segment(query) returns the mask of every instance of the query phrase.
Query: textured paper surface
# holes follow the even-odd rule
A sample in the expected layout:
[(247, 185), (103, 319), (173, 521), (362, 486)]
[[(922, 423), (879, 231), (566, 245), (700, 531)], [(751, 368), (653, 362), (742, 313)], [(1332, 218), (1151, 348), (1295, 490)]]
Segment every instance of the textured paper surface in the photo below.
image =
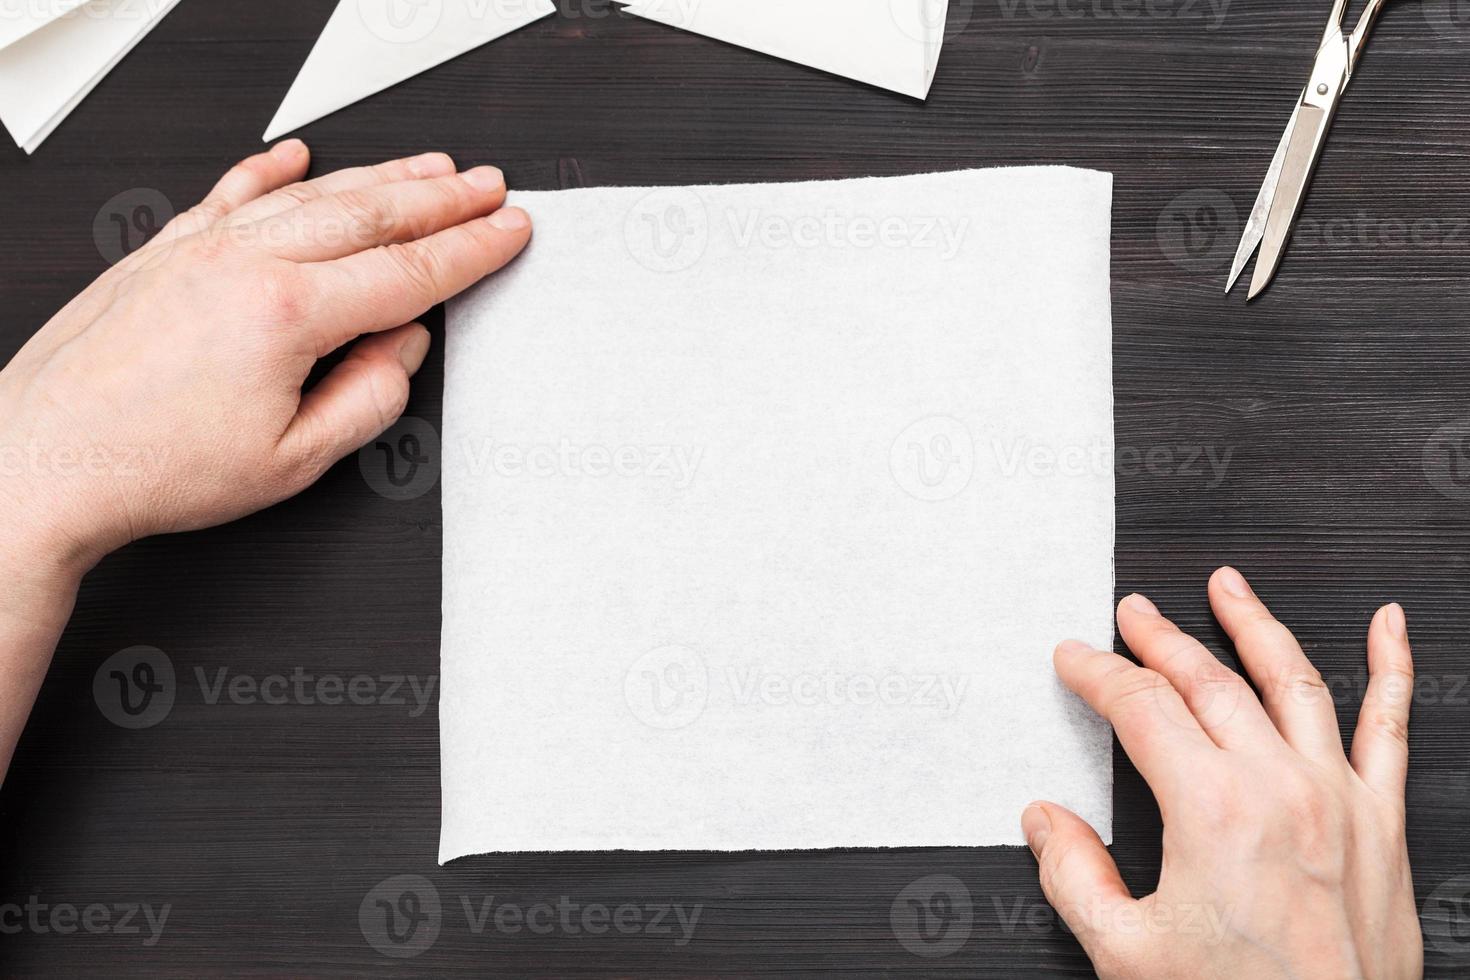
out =
[(949, 0), (700, 0), (630, 0), (624, 8), (628, 13), (921, 99), (927, 98), (942, 48)]
[(1113, 520), (1108, 175), (1059, 167), (794, 184), (513, 194), (536, 220), (535, 240), (520, 260), (450, 305), (443, 423), (442, 860), (489, 850), (758, 849), (1020, 844), (1019, 812), (1038, 796), (1070, 805), (1111, 839), (1111, 746), (1108, 728), (1055, 680), (1050, 652), (1065, 637), (1111, 643)]
[(33, 152), (138, 43), (172, 10), (179, 0), (93, 0), (54, 18), (48, 17), (43, 27), (29, 20), (27, 33), (0, 48), (0, 120), (15, 142), (29, 154)]
[(417, 75), (555, 12), (552, 0), (341, 0), (262, 139), (272, 140)]

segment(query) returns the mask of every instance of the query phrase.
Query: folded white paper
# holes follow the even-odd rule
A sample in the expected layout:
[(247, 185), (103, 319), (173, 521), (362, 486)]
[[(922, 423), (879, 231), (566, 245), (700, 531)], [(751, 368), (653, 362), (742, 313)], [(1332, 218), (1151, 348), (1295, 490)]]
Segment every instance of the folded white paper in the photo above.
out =
[(632, 0), (623, 7), (628, 13), (918, 98), (927, 99), (942, 48), (949, 0)]
[(17, 144), (31, 154), (123, 58), (171, 11), (179, 0), (94, 0), (37, 25), (35, 20), (27, 20), (34, 28), (0, 49), (0, 121)]
[(88, 0), (0, 0), (0, 50), (84, 4)]
[(1020, 844), (1019, 813), (1035, 797), (1063, 802), (1111, 838), (1110, 731), (1055, 679), (1050, 652), (1067, 636), (1106, 646), (1111, 634), (1113, 517), (1108, 175), (1065, 168), (1029, 168), (813, 183), (514, 194), (537, 224), (526, 254), (449, 307), (443, 428), (442, 861), (490, 850), (757, 849)]
[(553, 0), (341, 0), (263, 138), (267, 142), (388, 88), (555, 12)]

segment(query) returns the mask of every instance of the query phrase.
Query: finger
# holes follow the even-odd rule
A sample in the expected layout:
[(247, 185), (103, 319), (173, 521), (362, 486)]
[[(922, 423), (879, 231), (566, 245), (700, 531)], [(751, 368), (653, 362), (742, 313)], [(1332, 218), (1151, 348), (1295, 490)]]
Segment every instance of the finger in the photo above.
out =
[(1213, 611), (1232, 641), (1242, 662), (1259, 691), (1266, 712), (1285, 741), (1303, 755), (1321, 762), (1346, 762), (1330, 690), (1301, 649), (1292, 633), (1272, 616), (1237, 570), (1226, 567), (1218, 569), (1211, 578), (1208, 590)]
[(1368, 786), (1402, 805), (1408, 764), (1408, 729), (1414, 685), (1414, 671), (1404, 612), (1397, 603), (1379, 609), (1370, 625), (1367, 643), (1369, 667), (1369, 681), (1352, 741), (1351, 760), (1354, 769)]
[(346, 257), (370, 248), (415, 240), (490, 214), (503, 204), (506, 190), (502, 173), (495, 167), (479, 167), (460, 175), (422, 180), (411, 180), (335, 194), (265, 220), (256, 227), (262, 245), (275, 256), (298, 262), (322, 262)]
[(1242, 677), (1220, 662), (1209, 650), (1162, 615), (1150, 601), (1141, 595), (1132, 595), (1122, 600), (1116, 612), (1120, 635), (1142, 663), (1163, 675), (1180, 694), (1201, 727), (1216, 744), (1227, 749), (1271, 744), (1280, 746), (1280, 737), (1256, 697)]
[(335, 301), (322, 304), (328, 313), (318, 320), (320, 346), (328, 350), (358, 334), (385, 329), (414, 319), (504, 266), (526, 246), (532, 232), (529, 216), (518, 208), (506, 207), (490, 215), (413, 242), (374, 249), (333, 262), (300, 266), (316, 279), (317, 293)]
[(287, 185), (236, 210), (231, 216), (233, 222), (258, 222), (331, 195), (398, 182), (448, 176), (456, 172), (454, 161), (447, 154), (435, 152), (373, 165), (343, 169), (311, 180)]
[(252, 156), (235, 165), (217, 184), (200, 204), (169, 222), (148, 245), (155, 246), (167, 244), (181, 237), (199, 233), (240, 208), (262, 196), (301, 179), (310, 166), (310, 151), (301, 140), (291, 139), (278, 144), (269, 151)]
[(422, 365), (430, 344), (430, 334), (421, 324), (412, 323), (390, 330), (360, 339), (337, 366), (302, 398), (298, 411), (277, 445), (287, 463), (299, 476), (303, 487), (315, 481), (331, 465), (388, 429), (403, 414), (410, 392), (410, 379)]
[(1120, 913), (1135, 903), (1120, 875), (1114, 860), (1093, 828), (1074, 813), (1056, 804), (1038, 801), (1029, 805), (1022, 814), (1022, 826), (1028, 845), (1037, 859), (1040, 882), (1045, 896), (1095, 962), (1099, 962), (1100, 947), (1113, 943), (1117, 924), (1127, 920)]
[(1061, 643), (1054, 655), (1055, 667), (1060, 679), (1112, 725), (1125, 751), (1153, 790), (1165, 810), (1199, 775), (1201, 765), (1214, 758), (1220, 750), (1207, 736), (1178, 693), (1161, 674), (1141, 667), (1114, 653), (1096, 651), (1074, 640)]

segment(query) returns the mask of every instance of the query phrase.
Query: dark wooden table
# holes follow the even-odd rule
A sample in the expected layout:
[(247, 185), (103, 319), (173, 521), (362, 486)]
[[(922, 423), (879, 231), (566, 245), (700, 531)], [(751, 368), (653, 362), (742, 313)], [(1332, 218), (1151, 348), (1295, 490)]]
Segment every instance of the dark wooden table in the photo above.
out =
[[(318, 172), (433, 148), (466, 164), (496, 161), (519, 188), (836, 177), (1049, 162), (1115, 173), (1114, 296), (1118, 456), (1118, 592), (1141, 590), (1221, 651), (1202, 587), (1219, 562), (1244, 568), (1331, 682), (1344, 726), (1351, 726), (1364, 678), (1363, 633), (1373, 608), (1393, 598), (1406, 604), (1421, 677), (1414, 717), (1408, 822), (1417, 893), (1441, 935), (1427, 953), (1432, 976), (1470, 973), (1470, 850), (1470, 664), (1470, 123), (1470, 16), (1458, 0), (1390, 5), (1335, 130), (1296, 243), (1269, 295), (1250, 307), (1220, 292), (1229, 256), (1318, 39), (1329, 4), (1220, 0), (953, 0), (951, 35), (930, 101), (916, 102), (616, 14), (601, 0), (562, 0), (562, 13), (309, 128)], [(501, 976), (1088, 976), (1088, 960), (1043, 904), (1030, 855), (1017, 849), (781, 854), (530, 854), (435, 865), (439, 809), (436, 713), (386, 695), (393, 676), (426, 684), (437, 675), (441, 531), (437, 488), (407, 502), (378, 495), (351, 459), (300, 498), (228, 528), (134, 545), (90, 576), (0, 800), (0, 903), (48, 906), (16, 934), (0, 934), (0, 970), (7, 974), (107, 975), (480, 973)], [(250, 153), (328, 16), (332, 0), (186, 0), (30, 160), (8, 146), (0, 153), (0, 354), (6, 358), (103, 267), (118, 241), (93, 236), (148, 188), (185, 208), (234, 160)], [(176, 702), (158, 724), (134, 731), (107, 720), (92, 687), (103, 660), (137, 644), (161, 650), (176, 674)], [(414, 959), (383, 956), (360, 926), (359, 909), (397, 875), (422, 875), (442, 900), (436, 940)], [(1118, 752), (1115, 855), (1134, 890), (1150, 891), (1160, 863), (1159, 818), (1150, 793)], [(594, 936), (578, 926), (471, 928), (488, 898), (497, 907), (637, 908), (635, 927)], [(920, 938), (890, 922), (899, 895), (962, 898), (952, 880), (970, 894)], [(439, 345), (416, 384), (410, 415), (438, 424), (442, 370)], [(650, 924), (658, 906), (701, 909), (692, 942)], [(360, 678), (360, 703), (320, 704), (313, 683)], [(68, 905), (91, 915), (98, 932), (51, 930), (50, 911)], [(169, 914), (156, 942), (144, 914)]]

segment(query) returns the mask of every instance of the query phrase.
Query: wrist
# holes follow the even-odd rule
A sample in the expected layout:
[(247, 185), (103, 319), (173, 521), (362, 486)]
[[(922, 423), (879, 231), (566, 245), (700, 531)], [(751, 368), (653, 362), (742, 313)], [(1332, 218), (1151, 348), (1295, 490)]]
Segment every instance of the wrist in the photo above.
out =
[(42, 601), (59, 596), (67, 596), (68, 606), (83, 577), (106, 554), (106, 549), (77, 532), (58, 496), (48, 497), (22, 481), (7, 475), (0, 475), (0, 556), (0, 579), (8, 584), (0, 599), (0, 612), (15, 613), (18, 609), (38, 613), (48, 605)]

